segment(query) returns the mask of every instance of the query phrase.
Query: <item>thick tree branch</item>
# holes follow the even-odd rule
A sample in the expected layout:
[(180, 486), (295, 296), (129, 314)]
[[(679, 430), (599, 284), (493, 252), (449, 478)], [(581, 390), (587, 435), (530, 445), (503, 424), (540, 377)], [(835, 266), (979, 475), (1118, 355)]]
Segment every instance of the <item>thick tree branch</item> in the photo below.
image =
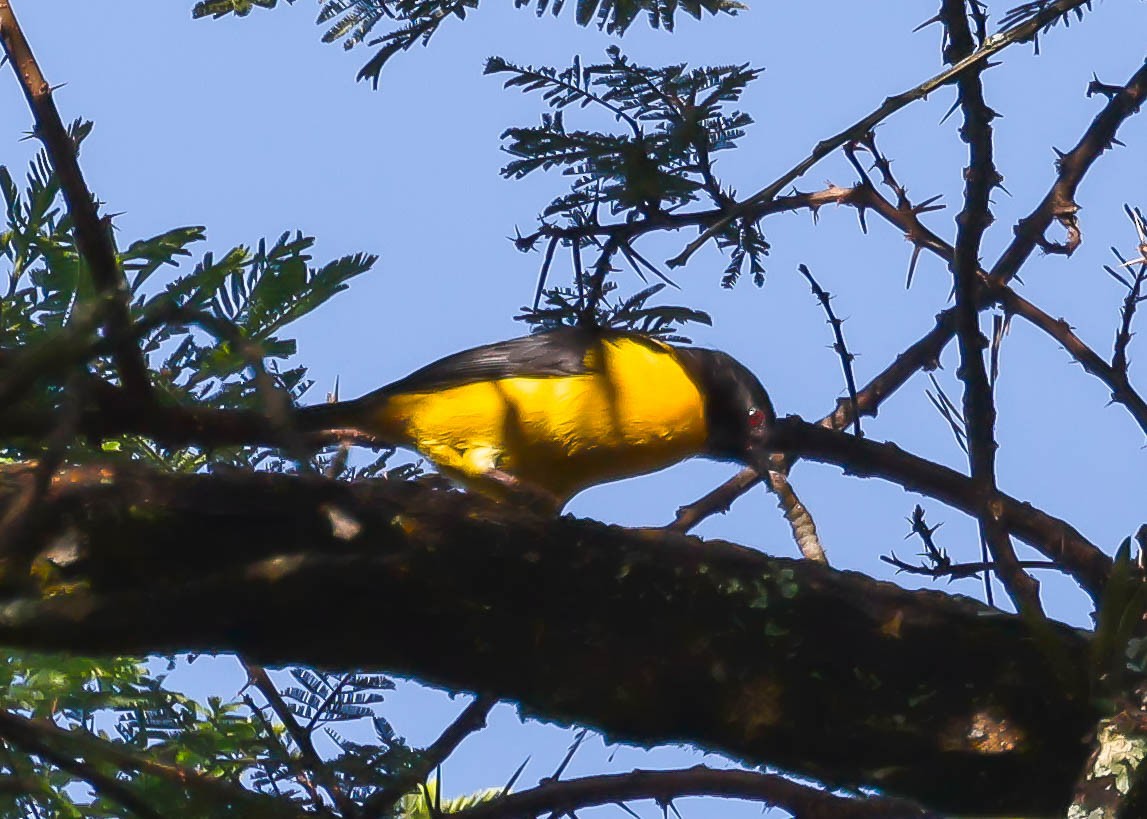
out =
[[(1086, 703), (1087, 643), (1073, 630), (1051, 625), (1037, 641), (1023, 621), (964, 599), (931, 592), (910, 592), (858, 575), (666, 532), (635, 532), (585, 521), (541, 518), (478, 497), (392, 481), (340, 482), (272, 474), (170, 475), (119, 466), (89, 466), (59, 473), (44, 500), (44, 522), (21, 547), (39, 554), (27, 576), (6, 575), (0, 597), (0, 644), (96, 654), (234, 650), (262, 662), (387, 669), (453, 688), (491, 692), (548, 719), (596, 726), (612, 737), (649, 744), (680, 740), (841, 785), (876, 787), (944, 811), (1034, 813), (1062, 809), (1087, 751), (1080, 738), (1095, 718)], [(10, 466), (0, 471), (0, 509), (22, 491), (33, 470)], [(888, 446), (822, 430), (830, 459), (838, 438), (883, 452)], [(1013, 526), (1039, 527), (1040, 514), (1022, 506)], [(360, 623), (406, 622), (371, 639)], [(802, 454), (820, 456), (815, 437)]]
[(35, 134), (42, 142), (60, 183), (61, 190), (73, 221), (76, 244), (88, 268), (97, 289), (106, 299), (106, 327), (113, 344), (113, 356), (124, 386), (140, 401), (150, 395), (150, 383), (142, 353), (131, 337), (130, 292), (111, 240), (110, 227), (99, 215), (97, 204), (84, 179), (78, 161), (76, 146), (68, 134), (53, 100), (52, 88), (44, 76), (17, 21), (9, 0), (0, 0), (0, 43), (17, 76), (35, 121)]

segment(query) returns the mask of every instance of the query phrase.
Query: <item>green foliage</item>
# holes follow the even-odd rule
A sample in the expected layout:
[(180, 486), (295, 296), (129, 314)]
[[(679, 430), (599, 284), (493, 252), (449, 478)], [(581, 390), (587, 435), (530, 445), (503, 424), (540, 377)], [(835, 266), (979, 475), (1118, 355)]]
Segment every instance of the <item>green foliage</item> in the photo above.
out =
[(1131, 538), (1125, 538), (1117, 551), (1111, 573), (1100, 599), (1092, 648), (1092, 674), (1093, 686), (1097, 696), (1104, 696), (1106, 692), (1122, 690), (1120, 686), (1129, 671), (1142, 675), (1147, 672), (1144, 666), (1144, 641), (1139, 633), (1147, 610), (1147, 581), (1131, 557)]
[[(201, 0), (193, 6), (192, 15), (194, 19), (209, 16), (217, 18), (232, 14), (239, 16), (247, 16), (255, 7), (268, 8), (274, 8), (277, 4), (277, 0)], [(295, 0), (287, 0), (289, 4)]]
[[(317, 22), (327, 27), (321, 39), (325, 42), (341, 42), (346, 50), (362, 44), (378, 49), (358, 73), (358, 79), (368, 79), (377, 87), (382, 69), (393, 56), (418, 44), (426, 45), (444, 21), (452, 17), (464, 20), (469, 11), (477, 8), (479, 0), (324, 0)], [(747, 7), (736, 0), (578, 0), (575, 6), (575, 21), (581, 26), (595, 25), (611, 34), (622, 35), (639, 16), (645, 15), (651, 27), (673, 31), (678, 10), (699, 20), (705, 12), (734, 14)], [(255, 7), (274, 8), (278, 0), (199, 0), (192, 9), (194, 18), (210, 17), (217, 18), (231, 14), (246, 16)], [(533, 6), (538, 17), (548, 13), (557, 17), (565, 6), (565, 0), (514, 0), (516, 8)], [(379, 24), (393, 20), (395, 27), (377, 37), (370, 37)]]
[[(296, 684), (282, 692), (291, 712), (276, 713), (262, 691), (198, 702), (168, 687), (160, 660), (102, 659), (6, 652), (0, 667), (0, 725), (5, 739), (0, 774), (21, 786), (0, 789), (0, 816), (112, 817), (125, 815), (124, 792), (161, 816), (290, 816), (315, 803), (297, 736), (321, 737), (332, 786), (363, 800), (412, 769), (418, 759), (379, 712), (391, 681), (372, 674), (333, 675), (301, 668), (290, 670)], [(189, 260), (205, 238), (204, 228), (190, 225), (133, 241), (116, 254), (130, 289), (130, 316), (160, 401), (199, 407), (262, 409), (270, 389), (297, 398), (308, 386), (305, 369), (289, 362), (297, 347), (288, 334), (290, 324), (318, 308), (373, 265), (376, 257), (358, 253), (315, 266), (309, 254), (315, 240), (300, 233), (283, 233), (279, 238)], [(143, 461), (175, 471), (197, 471), (223, 464), (272, 470), (295, 467), (267, 449), (171, 452), (140, 436), (92, 440), (68, 434), (68, 418), (98, 391), (112, 389), (115, 377), (102, 327), (105, 301), (93, 288), (52, 168), (43, 152), (34, 159), (22, 186), (5, 166), (0, 168), (4, 215), (0, 243), (0, 411), (26, 411), (50, 418), (61, 432), (58, 442), (0, 439), (0, 458), (8, 462), (39, 457), (46, 449), (63, 463), (81, 463), (95, 458)], [(386, 469), (387, 454), (350, 474), (385, 474), (398, 480), (418, 471), (411, 466)], [(47, 588), (55, 579), (49, 560), (32, 568)], [(92, 129), (79, 121), (69, 131), (77, 147)], [(370, 736), (369, 744), (357, 745), (342, 734)], [(283, 719), (298, 723), (288, 731)]]
[[(315, 240), (300, 233), (283, 233), (273, 244), (261, 239), (253, 249), (239, 245), (220, 255), (206, 251), (189, 272), (180, 266), (206, 238), (203, 227), (187, 226), (133, 241), (117, 256), (132, 292), (131, 312), (155, 388), (164, 400), (220, 408), (264, 408), (267, 388), (284, 391), (295, 400), (310, 387), (305, 368), (287, 363), (297, 347), (282, 331), (346, 288), (349, 280), (371, 268), (377, 257), (360, 252), (314, 267), (309, 251)], [(76, 365), (85, 364), (90, 376), (109, 377), (107, 345), (98, 335), (102, 305), (76, 244), (57, 181), (43, 152), (33, 160), (22, 189), (7, 168), (0, 166), (0, 194), (4, 201), (5, 225), (0, 237), (0, 273), (8, 284), (0, 294), (0, 353), (20, 351), (14, 368), (33, 373), (34, 388), (22, 397), (24, 405), (46, 413), (60, 413)], [(139, 437), (102, 441), (95, 448), (78, 441), (68, 453), (69, 460), (82, 461), (95, 455), (139, 459), (164, 468), (195, 471), (213, 462), (237, 465), (270, 465), (266, 451), (248, 448), (228, 451), (171, 453)], [(75, 122), (69, 130), (78, 147), (91, 130), (91, 123)], [(0, 452), (10, 457), (35, 457), (37, 449), (21, 449), (6, 442)]]
[[(21, 190), (7, 167), (0, 166), (0, 194), (4, 199), (5, 225), (0, 237), (0, 257), (7, 268), (7, 287), (0, 302), (0, 346), (27, 345), (42, 341), (62, 329), (75, 314), (92, 305), (94, 288), (74, 241), (71, 222), (62, 205), (59, 184), (45, 155), (42, 151), (34, 158), (28, 170), (25, 189)], [(69, 134), (78, 149), (91, 130), (91, 123), (76, 121), (69, 127)]]
[[(560, 235), (565, 246), (601, 250), (596, 269), (609, 267), (608, 254), (619, 253), (636, 271), (665, 277), (635, 251), (632, 241), (648, 227), (662, 228), (703, 223), (707, 220), (673, 223), (684, 207), (704, 199), (719, 212), (733, 201), (733, 191), (723, 187), (713, 166), (716, 152), (735, 148), (753, 119), (735, 108), (748, 84), (762, 72), (744, 65), (688, 69), (684, 64), (655, 68), (633, 64), (615, 46), (607, 50), (608, 63), (584, 66), (578, 58), (567, 68), (519, 66), (497, 57), (489, 59), (485, 73), (509, 75), (503, 86), (539, 93), (550, 111), (543, 114), (540, 126), (509, 128), (503, 133), (505, 151), (516, 157), (501, 170), (505, 177), (520, 178), (539, 170), (557, 170), (570, 179), (570, 191), (557, 197), (542, 211), (539, 231), (516, 242), (521, 250), (532, 250), (540, 238)], [(733, 219), (716, 237), (717, 244), (731, 256), (722, 283), (731, 287), (747, 267), (757, 285), (764, 283), (764, 264), (769, 247), (755, 219)], [(567, 113), (588, 108), (582, 119), (597, 111), (611, 127), (599, 130), (567, 127)], [(624, 220), (605, 232), (599, 216), (605, 211)], [(608, 232), (611, 239), (603, 246), (597, 238)]]
[[(268, 708), (243, 691), (230, 702), (212, 696), (204, 704), (166, 687), (166, 675), (147, 663), (127, 658), (100, 660), (52, 655), (7, 653), (0, 667), (0, 699), (7, 714), (52, 726), (46, 734), (53, 748), (65, 755), (85, 757), (106, 777), (114, 778), (161, 815), (219, 815), (224, 806), (232, 816), (284, 816), (287, 803), (306, 804), (312, 797), (300, 783), (300, 753), (291, 735)], [(365, 674), (330, 675), (296, 668), (290, 674), (305, 687), (283, 691), (305, 735), (328, 734), (338, 750), (326, 760), (338, 786), (359, 804), (413, 767), (418, 758), (381, 716), (382, 692), (394, 686), (387, 678)], [(0, 789), (0, 815), (11, 816), (123, 816), (123, 805), (76, 772), (66, 771), (18, 743), (10, 743), (0, 765), (6, 775), (21, 777), (25, 792)], [(373, 736), (369, 745), (356, 745), (333, 732), (335, 726), (367, 725)], [(148, 764), (191, 773), (180, 786), (174, 777), (140, 770)], [(141, 763), (129, 771), (121, 760), (127, 755)], [(118, 748), (118, 757), (107, 757), (107, 747)], [(243, 787), (218, 788), (229, 783), (243, 783)], [(210, 777), (216, 788), (201, 784)]]
[[(609, 48), (608, 63), (584, 66), (577, 59), (566, 69), (523, 67), (494, 56), (487, 63), (486, 74), (510, 74), (503, 86), (542, 92), (542, 99), (554, 112), (543, 116), (539, 127), (506, 129), (505, 150), (515, 157), (501, 172), (508, 178), (521, 178), (537, 170), (557, 169), (572, 179), (572, 192), (555, 200), (542, 212), (544, 217), (605, 205), (615, 214), (634, 208), (649, 215), (695, 201), (703, 191), (719, 203), (724, 193), (710, 179), (712, 153), (734, 147), (753, 119), (741, 111), (725, 112), (725, 106), (738, 102), (745, 88), (761, 71), (744, 65), (688, 69), (682, 64), (657, 69), (633, 64), (615, 47)], [(595, 106), (607, 112), (619, 126), (611, 131), (567, 129), (563, 111), (575, 105), (580, 108)]]
[(396, 814), (404, 819), (434, 819), (442, 815), (459, 812), (486, 802), (492, 801), (502, 795), (502, 789), (496, 788), (484, 789), (471, 794), (453, 798), (442, 798), (439, 791), (439, 783), (437, 779), (431, 779), (418, 791), (403, 797)]

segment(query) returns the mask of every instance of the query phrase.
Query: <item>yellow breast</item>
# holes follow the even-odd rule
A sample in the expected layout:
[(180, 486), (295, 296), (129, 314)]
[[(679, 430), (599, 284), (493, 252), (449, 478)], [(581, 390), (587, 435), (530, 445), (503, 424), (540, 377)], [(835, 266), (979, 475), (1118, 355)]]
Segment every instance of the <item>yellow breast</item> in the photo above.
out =
[(426, 392), (395, 395), (382, 407), (370, 425), (382, 434), (405, 441), (445, 470), (479, 487), (483, 473), (495, 468), (548, 491), (564, 501), (586, 486), (657, 470), (700, 452), (707, 438), (703, 397), (668, 346), (621, 337), (597, 343), (586, 356), (586, 374), (542, 377), (512, 377)]

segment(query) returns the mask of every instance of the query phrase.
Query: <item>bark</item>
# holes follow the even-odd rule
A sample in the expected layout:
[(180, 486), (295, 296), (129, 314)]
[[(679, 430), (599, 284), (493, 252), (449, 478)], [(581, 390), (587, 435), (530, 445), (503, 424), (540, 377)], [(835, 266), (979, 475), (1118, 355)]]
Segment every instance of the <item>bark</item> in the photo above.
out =
[[(1063, 812), (1088, 753), (1086, 733), (1097, 718), (1087, 701), (1087, 638), (1064, 625), (1025, 622), (967, 599), (934, 592), (909, 592), (858, 574), (660, 530), (629, 530), (571, 518), (547, 519), (468, 495), (391, 481), (340, 482), (270, 474), (172, 475), (126, 466), (87, 466), (56, 475), (31, 521), (17, 529), (0, 577), (0, 644), (87, 653), (239, 652), (255, 661), (383, 670), (515, 701), (532, 717), (596, 727), (613, 739), (641, 743), (685, 742), (843, 786), (869, 786), (959, 815)], [(36, 479), (29, 467), (0, 468), (0, 515)]]

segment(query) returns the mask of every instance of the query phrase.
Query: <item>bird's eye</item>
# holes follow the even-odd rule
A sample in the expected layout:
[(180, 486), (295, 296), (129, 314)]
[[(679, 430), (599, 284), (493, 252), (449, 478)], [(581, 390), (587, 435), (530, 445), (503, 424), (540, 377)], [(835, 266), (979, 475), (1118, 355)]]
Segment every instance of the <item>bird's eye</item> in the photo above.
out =
[(748, 421), (750, 429), (759, 429), (765, 424), (765, 414), (761, 409), (754, 407), (749, 410), (748, 417)]

